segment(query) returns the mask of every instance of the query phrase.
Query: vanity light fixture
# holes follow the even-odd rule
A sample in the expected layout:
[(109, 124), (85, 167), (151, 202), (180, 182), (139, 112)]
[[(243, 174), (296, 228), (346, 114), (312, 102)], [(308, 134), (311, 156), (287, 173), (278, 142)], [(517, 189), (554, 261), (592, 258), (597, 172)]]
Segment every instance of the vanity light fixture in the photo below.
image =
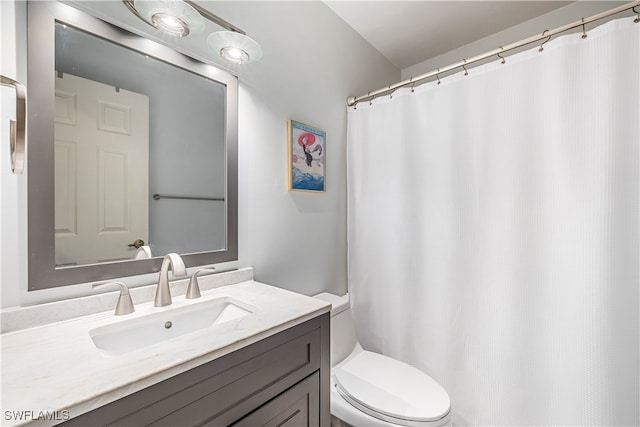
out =
[(171, 35), (175, 35), (181, 37), (188, 35), (190, 30), (188, 25), (181, 19), (175, 16), (164, 13), (156, 13), (152, 18), (152, 24), (158, 29), (167, 33)]
[(122, 0), (131, 12), (148, 24), (167, 34), (179, 37), (185, 37), (190, 34), (201, 33), (206, 26), (205, 19), (225, 29), (227, 31), (217, 31), (210, 34), (207, 39), (207, 44), (210, 49), (232, 63), (241, 64), (258, 61), (262, 56), (262, 49), (258, 43), (246, 35), (244, 31), (230, 23), (217, 16), (190, 0)]
[(181, 0), (133, 0), (130, 4), (135, 10), (140, 18), (149, 24), (169, 35), (180, 37), (185, 37), (191, 33), (195, 34), (200, 33), (204, 30), (206, 24), (202, 15), (197, 12), (193, 7)]
[(224, 58), (234, 63), (239, 64), (258, 61), (262, 56), (262, 50), (259, 44), (249, 37), (243, 34), (232, 31), (218, 31), (209, 35), (207, 39), (207, 44), (212, 51), (216, 52)]

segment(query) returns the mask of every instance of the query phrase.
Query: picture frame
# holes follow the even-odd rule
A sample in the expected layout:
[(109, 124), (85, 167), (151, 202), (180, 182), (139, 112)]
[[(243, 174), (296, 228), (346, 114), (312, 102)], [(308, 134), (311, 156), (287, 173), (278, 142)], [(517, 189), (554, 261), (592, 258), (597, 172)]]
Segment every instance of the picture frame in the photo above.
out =
[(302, 191), (320, 193), (326, 192), (326, 132), (312, 126), (293, 120), (288, 120), (288, 187), (289, 191)]

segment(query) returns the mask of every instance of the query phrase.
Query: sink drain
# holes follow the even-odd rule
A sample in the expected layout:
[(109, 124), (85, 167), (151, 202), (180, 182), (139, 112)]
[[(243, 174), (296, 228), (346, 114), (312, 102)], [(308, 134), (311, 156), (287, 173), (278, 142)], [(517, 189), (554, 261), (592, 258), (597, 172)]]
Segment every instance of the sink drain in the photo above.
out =
[(170, 329), (172, 327), (172, 323), (171, 321), (167, 321), (164, 325), (164, 326), (166, 329)]

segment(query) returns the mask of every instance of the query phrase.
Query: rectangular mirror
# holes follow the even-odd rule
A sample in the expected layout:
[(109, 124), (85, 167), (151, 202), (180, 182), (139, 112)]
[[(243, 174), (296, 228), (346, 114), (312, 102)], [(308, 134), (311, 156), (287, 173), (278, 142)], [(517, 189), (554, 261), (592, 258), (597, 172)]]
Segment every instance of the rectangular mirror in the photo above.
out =
[[(33, 290), (159, 271), (162, 256), (171, 252), (181, 253), (188, 267), (237, 260), (237, 79), (226, 72), (192, 59), (156, 42), (140, 37), (63, 4), (52, 2), (30, 2), (28, 9), (28, 121), (29, 289)], [(155, 258), (136, 259), (150, 255)]]

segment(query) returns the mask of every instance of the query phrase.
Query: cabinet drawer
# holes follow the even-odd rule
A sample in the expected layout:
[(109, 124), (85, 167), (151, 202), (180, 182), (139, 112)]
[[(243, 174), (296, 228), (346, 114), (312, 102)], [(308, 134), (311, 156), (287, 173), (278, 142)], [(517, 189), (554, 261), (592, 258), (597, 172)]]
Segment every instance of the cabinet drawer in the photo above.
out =
[[(319, 427), (319, 373), (317, 372), (312, 375), (262, 406), (252, 413), (232, 425), (232, 427), (304, 427)], [(214, 427), (216, 424), (211, 424), (206, 427)]]
[(321, 323), (318, 317), (171, 378), (66, 422), (70, 426), (104, 425), (115, 426), (137, 426), (142, 425), (165, 426), (179, 426), (200, 425), (215, 419), (218, 425), (229, 425), (321, 368)]

